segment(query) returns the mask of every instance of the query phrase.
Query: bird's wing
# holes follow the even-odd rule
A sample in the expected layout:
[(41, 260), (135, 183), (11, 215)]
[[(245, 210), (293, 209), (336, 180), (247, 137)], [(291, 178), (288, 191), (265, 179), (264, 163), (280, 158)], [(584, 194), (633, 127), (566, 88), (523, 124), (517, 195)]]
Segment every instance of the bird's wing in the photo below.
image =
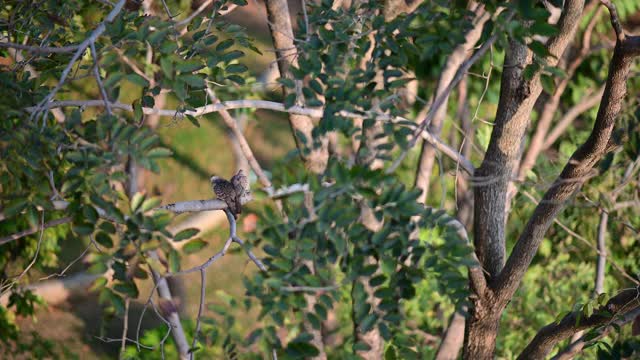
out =
[(241, 169), (240, 169), (237, 174), (234, 175), (231, 179), (231, 181), (235, 188), (238, 193), (242, 194), (245, 192), (249, 191), (249, 184), (247, 176), (246, 177)]

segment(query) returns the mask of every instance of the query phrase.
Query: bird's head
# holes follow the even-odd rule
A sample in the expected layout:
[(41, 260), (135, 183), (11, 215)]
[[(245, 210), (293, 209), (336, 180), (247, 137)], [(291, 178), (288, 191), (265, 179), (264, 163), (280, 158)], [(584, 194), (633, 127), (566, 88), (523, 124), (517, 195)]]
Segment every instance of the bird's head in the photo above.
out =
[(212, 175), (210, 178), (210, 181), (212, 184), (222, 179), (222, 178), (216, 175)]

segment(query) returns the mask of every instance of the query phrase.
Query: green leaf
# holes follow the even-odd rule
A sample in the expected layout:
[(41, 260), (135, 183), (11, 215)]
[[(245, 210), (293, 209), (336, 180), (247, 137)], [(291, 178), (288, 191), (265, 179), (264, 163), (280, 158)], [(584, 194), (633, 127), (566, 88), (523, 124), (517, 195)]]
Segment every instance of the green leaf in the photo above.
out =
[(200, 76), (193, 74), (188, 74), (184, 75), (180, 75), (178, 78), (184, 82), (191, 87), (194, 88), (200, 89), (205, 87), (205, 83), (204, 79)]
[(113, 292), (110, 291), (108, 296), (109, 304), (113, 306), (115, 309), (117, 314), (123, 314), (125, 310), (125, 305), (124, 301), (121, 296), (118, 295)]
[(196, 228), (190, 228), (181, 231), (177, 233), (174, 237), (174, 241), (178, 242), (181, 241), (191, 238), (196, 235), (200, 232), (200, 230)]
[(149, 151), (146, 155), (150, 158), (155, 158), (168, 157), (172, 155), (172, 151), (166, 148), (161, 147), (157, 147)]
[(80, 223), (72, 226), (72, 230), (79, 235), (83, 236), (87, 236), (93, 233), (94, 229), (94, 228), (91, 224), (87, 223)]
[(200, 124), (197, 118), (191, 115), (186, 115), (186, 118), (194, 125), (199, 128), (200, 126)]
[(532, 24), (530, 28), (529, 28), (532, 33), (537, 34), (544, 36), (551, 36), (556, 35), (558, 31), (556, 27), (546, 22), (538, 21), (537, 21)]
[(228, 73), (240, 73), (245, 72), (249, 69), (248, 68), (246, 65), (242, 64), (231, 64), (226, 67), (225, 70)]
[(114, 225), (112, 223), (108, 222), (102, 222), (99, 227), (101, 230), (109, 234), (114, 234), (116, 233), (116, 229)]
[(284, 105), (287, 109), (295, 105), (296, 100), (296, 96), (294, 93), (290, 93), (292, 94), (287, 95), (284, 100)]
[(279, 78), (277, 81), (287, 88), (292, 89), (296, 88), (295, 87), (295, 82), (293, 79), (287, 78)]
[(169, 259), (168, 257), (169, 263), (169, 269), (171, 273), (176, 273), (180, 271), (180, 256), (178, 252), (176, 250), (172, 249), (169, 253)]
[(143, 118), (144, 113), (142, 105), (140, 99), (136, 99), (132, 104), (133, 110), (133, 117), (138, 124)]
[(110, 236), (106, 233), (102, 231), (100, 231), (96, 233), (95, 237), (95, 241), (102, 246), (108, 248), (112, 248), (113, 246), (113, 242)]
[(134, 73), (130, 74), (129, 73), (126, 77), (127, 80), (133, 83), (142, 87), (147, 87), (149, 86), (149, 82), (144, 78), (138, 74)]
[(148, 36), (146, 40), (152, 45), (155, 45), (160, 41), (166, 37), (169, 31), (169, 29), (161, 29), (163, 30), (158, 30), (153, 32), (152, 34)]
[(27, 207), (28, 203), (28, 199), (24, 198), (20, 198), (15, 200), (14, 200), (7, 205), (3, 210), (4, 215), (8, 218), (14, 217), (14, 216), (18, 214)]
[(174, 65), (172, 59), (169, 57), (165, 56), (160, 58), (160, 65), (163, 72), (166, 78), (171, 79), (173, 79), (174, 73)]
[(216, 47), (216, 51), (222, 52), (223, 51), (227, 49), (233, 45), (235, 41), (232, 39), (226, 39), (218, 44)]
[(199, 60), (184, 60), (186, 61), (181, 61), (176, 63), (175, 65), (175, 69), (180, 72), (183, 73), (190, 73), (201, 69), (205, 67), (205, 65)]
[(221, 56), (222, 61), (227, 62), (237, 59), (243, 56), (244, 54), (242, 51), (238, 50), (233, 50)]
[(161, 202), (161, 198), (157, 197), (152, 197), (154, 198), (147, 199), (145, 200), (140, 208), (140, 213), (144, 213), (158, 206)]
[(145, 199), (145, 195), (139, 192), (134, 194), (132, 198), (130, 203), (130, 207), (131, 211), (135, 213), (138, 209), (139, 207)]
[(113, 287), (115, 291), (116, 291), (125, 295), (126, 295), (131, 298), (137, 298), (139, 293), (137, 287), (134, 282), (128, 282), (124, 283), (118, 283)]
[(184, 246), (182, 250), (187, 254), (192, 254), (197, 252), (201, 250), (205, 247), (207, 246), (207, 242), (201, 239), (195, 239), (190, 241), (185, 245)]
[(540, 42), (536, 40), (533, 40), (528, 46), (536, 55), (540, 57), (545, 58), (549, 55), (549, 52), (546, 46)]
[(305, 342), (291, 341), (287, 346), (286, 351), (287, 355), (291, 356), (292, 358), (296, 358), (300, 359), (304, 358), (313, 357), (319, 355), (319, 350), (314, 346), (309, 343)]

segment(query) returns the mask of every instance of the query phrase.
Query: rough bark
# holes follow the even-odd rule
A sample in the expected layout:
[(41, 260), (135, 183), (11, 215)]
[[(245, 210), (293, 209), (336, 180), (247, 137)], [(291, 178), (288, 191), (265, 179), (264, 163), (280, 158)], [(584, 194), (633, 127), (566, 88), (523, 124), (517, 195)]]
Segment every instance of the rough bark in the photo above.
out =
[[(455, 76), (456, 72), (460, 66), (468, 56), (479, 39), (485, 24), (490, 18), (491, 14), (484, 9), (484, 5), (473, 2), (470, 5), (470, 10), (475, 12), (475, 16), (472, 22), (475, 26), (466, 34), (464, 43), (457, 46), (447, 60), (439, 79), (435, 93), (434, 98), (442, 95)], [(423, 191), (417, 201), (425, 204), (428, 194), (430, 182), (430, 178), (435, 160), (436, 150), (432, 145), (425, 141), (422, 145), (421, 153), (418, 167), (416, 175), (415, 186)], [(439, 136), (447, 111), (448, 95), (442, 105), (438, 109), (434, 117), (429, 126), (429, 132), (435, 136)]]
[[(478, 294), (473, 300), (466, 332), (464, 353), (466, 358), (481, 359), (491, 359), (493, 356), (500, 315), (513, 294), (494, 291), (496, 287), (502, 291), (499, 279), (506, 255), (505, 240), (506, 200), (508, 187), (514, 168), (520, 158), (523, 138), (530, 120), (530, 116), (536, 101), (542, 90), (539, 71), (527, 80), (524, 76), (524, 69), (531, 60), (532, 54), (525, 45), (512, 41), (505, 57), (499, 102), (493, 130), (488, 148), (481, 166), (476, 170), (474, 187), (474, 241), (478, 257), (489, 278), (491, 286), (484, 294)], [(573, 37), (580, 20), (584, 6), (584, 0), (572, 0), (566, 1), (558, 26), (558, 34), (547, 42), (547, 49), (550, 55), (545, 59), (548, 64), (554, 66)], [(524, 271), (524, 269), (514, 287), (514, 292)]]
[(626, 83), (633, 58), (640, 54), (640, 37), (630, 37), (622, 41), (618, 41), (609, 67), (609, 73), (603, 97), (593, 129), (587, 141), (576, 150), (555, 182), (548, 190), (526, 225), (507, 262), (504, 269), (493, 285), (503, 302), (508, 301), (516, 290), (525, 272), (534, 256), (543, 237), (556, 216), (564, 207), (566, 203), (581, 186), (592, 174), (595, 164), (612, 148), (611, 137), (615, 124), (615, 120), (621, 109), (626, 91)]
[[(594, 310), (594, 314), (588, 317), (581, 316), (581, 312), (572, 312), (566, 316), (558, 323), (553, 323), (542, 328), (530, 343), (522, 352), (518, 358), (519, 360), (534, 359), (544, 359), (558, 343), (570, 337), (578, 331), (595, 327), (606, 324), (619, 314), (623, 314), (634, 310), (640, 306), (637, 302), (638, 289), (627, 289), (610, 299), (606, 305), (599, 309)], [(611, 315), (602, 315), (606, 311)]]
[[(482, 164), (476, 171), (475, 204), (475, 220), (474, 224), (476, 248), (480, 259), (491, 277), (495, 277), (503, 266), (506, 252), (504, 240), (506, 193), (513, 169), (520, 156), (522, 141), (530, 120), (530, 115), (537, 99), (542, 90), (539, 71), (529, 81), (523, 77), (524, 69), (531, 60), (532, 54), (525, 45), (512, 41), (505, 60), (501, 86), (500, 99), (490, 143)], [(550, 40), (547, 47), (550, 54), (546, 60), (549, 65), (555, 65), (576, 31), (584, 5), (584, 0), (566, 1), (562, 16), (558, 23), (559, 31), (558, 35)]]
[[(270, 32), (276, 52), (278, 66), (281, 77), (292, 78), (289, 70), (291, 66), (297, 66), (297, 50), (294, 41), (294, 37), (287, 0), (267, 0), (266, 5)], [(306, 166), (312, 173), (322, 173), (326, 167), (328, 159), (328, 142), (326, 138), (317, 139), (316, 145), (312, 135), (312, 131), (314, 126), (311, 118), (303, 115), (289, 114), (289, 122), (298, 148)], [(296, 105), (302, 105), (301, 85), (298, 81), (294, 90), (284, 88), (285, 94), (288, 95), (292, 93), (297, 97)]]
[(614, 321), (610, 321), (608, 326), (604, 326), (598, 331), (596, 336), (590, 336), (590, 334), (585, 335), (576, 340), (571, 342), (570, 345), (555, 355), (551, 360), (568, 360), (572, 359), (581, 352), (582, 352), (587, 345), (594, 343), (610, 333), (611, 331), (615, 329), (614, 324), (618, 327), (620, 327), (634, 321), (638, 315), (640, 317), (640, 308), (637, 307), (635, 310), (630, 311), (625, 314), (620, 316)]

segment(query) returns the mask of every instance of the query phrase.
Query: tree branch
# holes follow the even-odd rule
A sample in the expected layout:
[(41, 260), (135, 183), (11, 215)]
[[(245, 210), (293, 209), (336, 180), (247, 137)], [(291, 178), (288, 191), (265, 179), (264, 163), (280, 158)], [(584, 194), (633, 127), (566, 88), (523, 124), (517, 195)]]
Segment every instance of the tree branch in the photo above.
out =
[[(473, 22), (473, 27), (465, 36), (465, 41), (457, 46), (448, 58), (440, 75), (434, 97), (441, 96), (449, 85), (455, 74), (455, 70), (459, 68), (479, 39), (485, 24), (491, 17), (491, 14), (485, 10), (484, 5), (471, 1), (469, 7), (471, 8), (475, 7)], [(433, 168), (436, 150), (429, 141), (423, 143), (418, 167), (416, 173), (415, 186), (423, 191), (418, 201), (424, 204), (428, 194), (431, 176)], [(428, 127), (429, 131), (426, 133), (435, 136), (439, 136), (447, 112), (448, 94), (446, 94), (443, 103), (434, 114), (433, 119)]]
[[(604, 92), (596, 120), (590, 136), (573, 154), (560, 175), (548, 190), (530, 218), (514, 248), (503, 270), (492, 285), (499, 295), (501, 302), (505, 304), (513, 295), (518, 287), (523, 276), (536, 253), (544, 235), (557, 215), (564, 207), (566, 203), (587, 179), (597, 163), (610, 149), (611, 136), (626, 93), (626, 83), (634, 57), (640, 54), (640, 39), (631, 36), (617, 42), (609, 68), (609, 72)], [(612, 17), (616, 16), (613, 11)]]
[(63, 85), (76, 61), (78, 60), (85, 51), (106, 29), (106, 24), (112, 22), (121, 11), (126, 1), (124, 0), (120, 0), (106, 17), (104, 21), (101, 22), (81, 44), (79, 44), (77, 49), (67, 66), (63, 71), (57, 84), (49, 93), (35, 108), (36, 110), (32, 113), (32, 117), (38, 114), (39, 111), (43, 110), (48, 110), (47, 104), (50, 102)]
[(595, 337), (589, 336), (589, 334), (583, 336), (573, 342), (566, 348), (553, 357), (552, 360), (568, 360), (572, 359), (588, 345), (597, 341), (609, 334), (614, 328), (613, 324), (619, 327), (621, 327), (633, 321), (636, 317), (640, 316), (640, 308), (635, 308), (637, 309), (628, 312), (614, 321), (609, 325), (602, 328)]
[(578, 331), (595, 327), (606, 324), (620, 315), (636, 310), (640, 306), (638, 289), (634, 288), (621, 291), (620, 293), (609, 300), (607, 304), (596, 310), (594, 308), (594, 314), (588, 317), (584, 317), (581, 310), (571, 312), (567, 315), (558, 323), (552, 323), (541, 329), (530, 343), (522, 352), (518, 358), (519, 360), (534, 359), (543, 359), (548, 355), (555, 345), (571, 336)]
[(0, 237), (0, 246), (12, 241), (17, 240), (21, 238), (26, 236), (31, 235), (42, 230), (57, 226), (59, 225), (68, 223), (72, 221), (72, 217), (64, 217), (58, 219), (47, 222), (40, 226), (21, 231), (17, 233), (3, 237)]
[(72, 45), (60, 47), (51, 47), (35, 46), (25, 45), (7, 42), (0, 42), (0, 48), (11, 48), (19, 50), (23, 50), (32, 53), (46, 54), (57, 53), (67, 53), (77, 51), (81, 45)]
[[(250, 100), (236, 100), (220, 102), (199, 107), (195, 109), (182, 112), (175, 109), (157, 109), (144, 107), (142, 112), (146, 115), (155, 115), (171, 117), (180, 117), (184, 115), (196, 116), (200, 116), (224, 110), (241, 109), (246, 108), (261, 109), (277, 111), (308, 116), (316, 118), (321, 118), (325, 111), (321, 108), (315, 108), (299, 106), (294, 106), (287, 108), (281, 103), (263, 100)], [(445, 143), (425, 129), (418, 133), (422, 138), (430, 143), (437, 149), (457, 163), (459, 163), (466, 172), (473, 175), (474, 169), (473, 164), (467, 159)], [(373, 112), (373, 113), (362, 114), (345, 111), (341, 111), (337, 114), (344, 117), (354, 119), (361, 118), (365, 115), (374, 117), (377, 121), (390, 121), (396, 123), (401, 123), (407, 126), (413, 122), (403, 117), (391, 117), (386, 114)], [(50, 109), (64, 107), (99, 107), (104, 106), (104, 101), (100, 100), (67, 100), (50, 102), (45, 108)], [(125, 110), (123, 111), (133, 112), (132, 105), (117, 102), (110, 103), (112, 109)], [(35, 107), (29, 107), (24, 110), (30, 112), (36, 111)]]
[[(289, 70), (292, 66), (297, 66), (297, 59), (298, 53), (294, 41), (294, 35), (287, 0), (265, 0), (269, 28), (275, 49), (278, 66), (281, 78), (293, 79)], [(307, 168), (314, 173), (322, 173), (326, 167), (329, 155), (328, 148), (328, 141), (326, 137), (314, 139), (312, 132), (314, 126), (311, 118), (295, 114), (289, 114), (289, 122), (298, 148)], [(293, 90), (282, 87), (286, 95), (295, 94), (297, 106), (303, 105), (302, 88), (302, 81), (294, 79), (296, 83), (295, 89)], [(305, 149), (311, 150), (305, 155)]]

